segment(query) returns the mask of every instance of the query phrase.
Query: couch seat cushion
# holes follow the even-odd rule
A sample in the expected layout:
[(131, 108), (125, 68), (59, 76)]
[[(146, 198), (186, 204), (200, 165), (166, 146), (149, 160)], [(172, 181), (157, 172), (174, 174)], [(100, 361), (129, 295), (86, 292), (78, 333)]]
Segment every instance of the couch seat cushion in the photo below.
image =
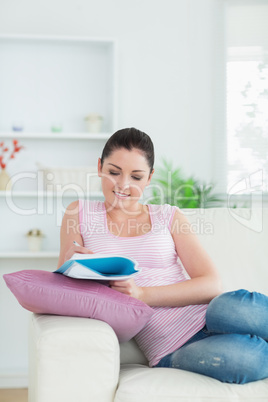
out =
[(119, 385), (114, 402), (173, 402), (177, 401), (184, 402), (206, 402), (210, 401), (217, 402), (225, 402), (229, 401), (238, 402), (268, 402), (268, 379), (263, 380), (242, 385), (234, 384), (225, 384), (205, 376), (181, 370), (168, 368), (151, 368), (138, 364), (126, 364), (121, 366), (120, 379)]

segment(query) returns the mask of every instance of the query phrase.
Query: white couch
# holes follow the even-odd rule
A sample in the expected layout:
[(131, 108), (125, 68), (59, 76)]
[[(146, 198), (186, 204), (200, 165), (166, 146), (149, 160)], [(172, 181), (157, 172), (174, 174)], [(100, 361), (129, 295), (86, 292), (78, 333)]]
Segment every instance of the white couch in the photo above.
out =
[[(103, 322), (91, 319), (33, 314), (31, 318), (29, 398), (29, 402), (189, 402), (212, 402), (225, 401), (246, 402), (268, 401), (268, 379), (243, 385), (225, 384), (205, 376), (176, 369), (162, 368), (149, 368), (146, 359), (133, 339), (126, 343), (119, 345), (116, 335), (110, 326)], [(241, 288), (268, 294), (268, 269), (267, 264), (268, 250), (268, 209), (234, 209), (221, 208), (202, 210), (185, 210), (203, 245), (215, 262), (222, 276), (225, 291)]]

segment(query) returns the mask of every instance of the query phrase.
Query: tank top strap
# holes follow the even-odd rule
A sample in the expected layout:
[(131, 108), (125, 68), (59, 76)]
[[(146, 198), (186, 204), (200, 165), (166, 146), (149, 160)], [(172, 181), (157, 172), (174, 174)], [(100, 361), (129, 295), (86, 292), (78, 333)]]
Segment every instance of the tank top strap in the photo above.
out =
[(79, 199), (79, 217), (80, 233), (83, 234), (89, 233), (93, 231), (97, 228), (105, 227), (105, 215), (106, 211), (105, 210), (104, 203), (100, 201), (94, 201)]
[(168, 204), (158, 205), (152, 204), (148, 204), (150, 215), (152, 225), (163, 226), (167, 227), (170, 231), (171, 224), (175, 213), (178, 208), (176, 206), (172, 206)]

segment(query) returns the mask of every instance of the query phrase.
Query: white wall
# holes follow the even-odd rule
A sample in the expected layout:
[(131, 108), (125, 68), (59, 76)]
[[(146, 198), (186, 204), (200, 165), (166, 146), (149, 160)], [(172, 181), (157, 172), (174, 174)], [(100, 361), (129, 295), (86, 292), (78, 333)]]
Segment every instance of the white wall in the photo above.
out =
[(263, 46), (268, 47), (267, 23), (268, 19), (268, 4), (267, 0), (244, 1), (238, 0), (229, 0), (227, 4), (230, 6), (227, 9), (226, 29), (228, 33), (228, 46)]
[(217, 114), (222, 100), (219, 91), (219, 83), (224, 82), (221, 68), (222, 46), (222, 0), (93, 0), (0, 0), (0, 33), (68, 35), (115, 38), (118, 42), (118, 127), (135, 126), (151, 135), (155, 143), (157, 157), (168, 156), (187, 173), (193, 173), (201, 179), (208, 180), (214, 177), (213, 145), (222, 129), (222, 116)]

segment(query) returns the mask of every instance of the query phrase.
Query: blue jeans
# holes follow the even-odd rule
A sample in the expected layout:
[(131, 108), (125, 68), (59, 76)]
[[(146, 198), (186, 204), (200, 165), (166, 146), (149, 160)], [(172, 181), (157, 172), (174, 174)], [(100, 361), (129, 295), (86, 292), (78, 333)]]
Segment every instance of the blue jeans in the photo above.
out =
[(213, 299), (208, 306), (206, 317), (206, 326), (189, 340), (187, 343), (174, 352), (162, 358), (158, 364), (153, 367), (165, 367), (176, 368), (202, 374), (229, 383), (237, 383), (241, 384), (262, 379), (268, 377), (268, 297), (262, 294), (255, 292), (251, 293), (245, 290), (240, 290), (220, 295)]

